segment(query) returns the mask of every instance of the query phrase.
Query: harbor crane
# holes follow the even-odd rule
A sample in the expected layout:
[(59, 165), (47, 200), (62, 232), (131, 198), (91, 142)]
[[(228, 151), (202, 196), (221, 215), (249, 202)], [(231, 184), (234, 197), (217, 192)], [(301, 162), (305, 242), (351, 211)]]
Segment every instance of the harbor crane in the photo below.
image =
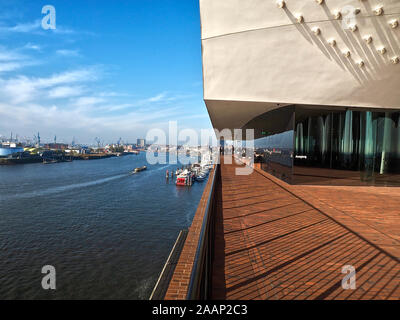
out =
[(100, 138), (96, 137), (94, 140), (96, 141), (98, 147), (99, 149), (101, 145), (101, 141)]
[(40, 146), (40, 134), (39, 131), (37, 135), (34, 135), (34, 141), (37, 147), (39, 148)]

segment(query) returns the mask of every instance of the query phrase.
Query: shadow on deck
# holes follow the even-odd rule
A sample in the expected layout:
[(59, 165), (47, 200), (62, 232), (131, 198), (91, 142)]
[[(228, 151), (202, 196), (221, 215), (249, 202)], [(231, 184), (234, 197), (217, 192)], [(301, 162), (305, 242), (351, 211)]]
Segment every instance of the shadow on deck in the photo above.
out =
[[(271, 179), (255, 171), (249, 176), (235, 175), (235, 169), (238, 165), (221, 164), (221, 180), (216, 189), (217, 207), (215, 214), (214, 254), (211, 298), (216, 299), (395, 299), (400, 299), (400, 266), (399, 259), (368, 240), (368, 237), (359, 235), (342, 223), (338, 223), (328, 215), (308, 203)], [(346, 275), (341, 269), (348, 264), (356, 269), (356, 290), (346, 290), (342, 288), (342, 280)]]

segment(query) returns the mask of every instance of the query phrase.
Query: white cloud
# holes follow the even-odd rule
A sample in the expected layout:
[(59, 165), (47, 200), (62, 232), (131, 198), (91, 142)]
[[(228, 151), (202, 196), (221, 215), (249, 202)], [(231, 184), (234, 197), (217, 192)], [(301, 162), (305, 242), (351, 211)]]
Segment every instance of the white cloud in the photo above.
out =
[(48, 33), (59, 35), (80, 35), (95, 36), (96, 34), (92, 32), (88, 31), (82, 30), (77, 31), (69, 27), (59, 25), (59, 24), (56, 25), (56, 29), (52, 29), (44, 30), (42, 28), (42, 23), (41, 18), (32, 22), (19, 23), (15, 25), (11, 26), (0, 26), (0, 33), (31, 33), (35, 34), (44, 35)]
[(130, 95), (125, 93), (115, 92), (101, 92), (97, 95), (103, 97), (129, 97)]
[(26, 49), (34, 50), (37, 51), (41, 51), (41, 47), (39, 45), (30, 43), (28, 43), (23, 47)]
[(52, 88), (48, 93), (49, 98), (66, 98), (75, 97), (81, 95), (83, 91), (82, 87), (78, 86), (57, 86), (59, 87)]
[(52, 29), (53, 32), (57, 34), (75, 34), (76, 32), (75, 30), (65, 27), (61, 27), (57, 26), (56, 29)]
[(142, 135), (148, 130), (155, 127), (166, 128), (169, 120), (177, 120), (184, 124), (185, 119), (202, 118), (204, 116), (192, 116), (184, 112), (182, 107), (159, 107), (156, 112), (150, 108), (140, 108), (121, 113), (117, 112), (103, 113), (102, 110), (111, 110), (112, 106), (123, 109), (133, 106), (129, 104), (113, 105), (110, 101), (94, 96), (83, 96), (71, 101), (58, 101), (54, 103), (43, 102), (39, 103), (33, 102), (14, 104), (0, 102), (0, 118), (4, 132), (12, 130), (22, 135), (29, 136), (40, 130), (42, 137), (56, 134), (61, 138), (72, 139), (73, 135), (83, 143), (91, 143), (95, 135), (107, 140), (122, 136), (125, 140), (133, 138), (138, 134)]
[(22, 76), (15, 78), (7, 80), (0, 79), (0, 96), (7, 101), (14, 104), (28, 101), (34, 98), (36, 92), (34, 84), (30, 80), (30, 79), (24, 76)]
[(163, 92), (154, 96), (140, 101), (142, 105), (143, 104), (147, 103), (166, 102), (171, 102), (179, 100), (181, 100), (193, 97), (193, 95), (188, 95), (176, 94), (172, 95), (167, 92)]
[(19, 53), (14, 50), (10, 50), (4, 47), (0, 46), (0, 61), (13, 61), (22, 60), (26, 60), (27, 58), (26, 56)]
[(20, 53), (25, 47), (13, 49), (10, 50), (3, 46), (0, 46), (0, 73), (8, 72), (23, 68), (23, 67), (35, 65), (42, 63), (38, 60), (34, 60), (30, 57)]
[(74, 50), (60, 49), (62, 50), (57, 50), (56, 52), (58, 55), (70, 57), (79, 57), (80, 55), (79, 51), (78, 50)]
[(77, 99), (76, 102), (75, 102), (78, 107), (88, 107), (96, 105), (104, 102), (105, 100), (102, 98), (91, 96), (85, 96)]
[(146, 100), (144, 101), (153, 102), (157, 102), (161, 101), (165, 98), (167, 94), (164, 92), (162, 93), (161, 93), (153, 97), (149, 98)]
[[(165, 123), (167, 117), (179, 116), (181, 113), (178, 108), (170, 108), (162, 109), (157, 112), (148, 112), (144, 111), (118, 115), (114, 114), (108, 115), (104, 115), (92, 114), (95, 109), (89, 108), (75, 108), (70, 105), (26, 103), (10, 106), (9, 104), (0, 102), (0, 113), (3, 125), (1, 129), (7, 129), (10, 123), (10, 130), (17, 123), (22, 124), (24, 132), (19, 132), (24, 135), (28, 135), (38, 130), (57, 133), (58, 136), (78, 135), (78, 133), (88, 141), (89, 137), (100, 136), (109, 138), (114, 132), (119, 136), (123, 135), (127, 136), (131, 134), (133, 130), (139, 129), (143, 132), (156, 123)], [(88, 99), (92, 97), (82, 97), (80, 103), (101, 103), (96, 99)]]
[(36, 21), (29, 23), (21, 23), (14, 26), (8, 27), (0, 27), (0, 32), (7, 32), (26, 33), (31, 33), (31, 32), (39, 30), (41, 26), (41, 22), (40, 20), (36, 20)]
[(11, 103), (18, 104), (18, 103), (27, 102), (41, 97), (48, 96), (45, 92), (55, 87), (76, 83), (81, 83), (98, 79), (98, 74), (96, 70), (92, 69), (81, 69), (55, 74), (46, 78), (40, 78), (21, 76), (5, 80), (0, 78), (0, 97)]
[(118, 104), (104, 105), (97, 109), (100, 110), (104, 110), (107, 112), (112, 112), (129, 109), (130, 108), (135, 107), (135, 105), (129, 103), (126, 103), (122, 104)]
[(0, 72), (5, 72), (12, 71), (18, 69), (22, 67), (22, 65), (23, 64), (14, 62), (2, 63), (0, 61)]
[[(132, 95), (118, 92), (108, 92), (94, 86), (94, 82), (100, 79), (102, 75), (101, 71), (96, 67), (85, 67), (78, 69), (60, 72), (40, 77), (12, 74), (5, 77), (2, 73), (14, 71), (34, 62), (27, 54), (26, 49), (41, 50), (40, 46), (29, 43), (22, 48), (10, 50), (0, 46), (0, 120), (1, 130), (12, 130), (27, 136), (38, 130), (56, 133), (61, 137), (66, 137), (74, 135), (84, 137), (92, 137), (96, 136), (109, 137), (114, 133), (119, 136), (123, 135), (128, 136), (135, 130), (140, 130), (143, 134), (150, 126), (163, 125), (169, 120), (178, 119), (184, 115), (189, 116), (182, 107), (172, 105), (189, 96), (171, 94), (165, 91), (152, 96), (131, 101)], [(61, 55), (74, 55), (74, 50), (61, 49), (56, 52)], [(81, 138), (81, 142), (90, 138)], [(25, 49), (24, 55), (19, 52)]]
[(74, 83), (79, 82), (94, 81), (98, 79), (98, 73), (95, 69), (91, 68), (81, 69), (55, 74), (49, 77), (45, 78), (33, 78), (29, 80), (33, 81), (38, 88), (46, 88), (58, 85), (65, 84)]

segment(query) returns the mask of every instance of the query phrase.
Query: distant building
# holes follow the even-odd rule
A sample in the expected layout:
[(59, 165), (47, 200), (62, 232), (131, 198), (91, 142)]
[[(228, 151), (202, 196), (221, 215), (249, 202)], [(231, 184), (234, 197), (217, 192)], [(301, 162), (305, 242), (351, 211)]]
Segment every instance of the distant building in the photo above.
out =
[(131, 145), (125, 145), (124, 147), (124, 151), (127, 152), (132, 152), (133, 150), (133, 146)]
[(54, 150), (65, 150), (69, 148), (68, 144), (56, 143), (48, 143), (50, 144), (46, 144), (45, 143), (44, 148)]
[(146, 143), (145, 139), (137, 139), (137, 146), (140, 147), (145, 147)]

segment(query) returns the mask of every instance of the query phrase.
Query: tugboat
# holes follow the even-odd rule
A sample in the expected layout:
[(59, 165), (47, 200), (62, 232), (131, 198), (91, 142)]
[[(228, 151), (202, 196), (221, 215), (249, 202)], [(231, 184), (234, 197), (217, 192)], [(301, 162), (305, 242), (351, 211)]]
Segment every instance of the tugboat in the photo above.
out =
[(131, 173), (134, 174), (138, 173), (147, 169), (147, 166), (142, 166), (144, 167), (139, 167), (134, 169)]

